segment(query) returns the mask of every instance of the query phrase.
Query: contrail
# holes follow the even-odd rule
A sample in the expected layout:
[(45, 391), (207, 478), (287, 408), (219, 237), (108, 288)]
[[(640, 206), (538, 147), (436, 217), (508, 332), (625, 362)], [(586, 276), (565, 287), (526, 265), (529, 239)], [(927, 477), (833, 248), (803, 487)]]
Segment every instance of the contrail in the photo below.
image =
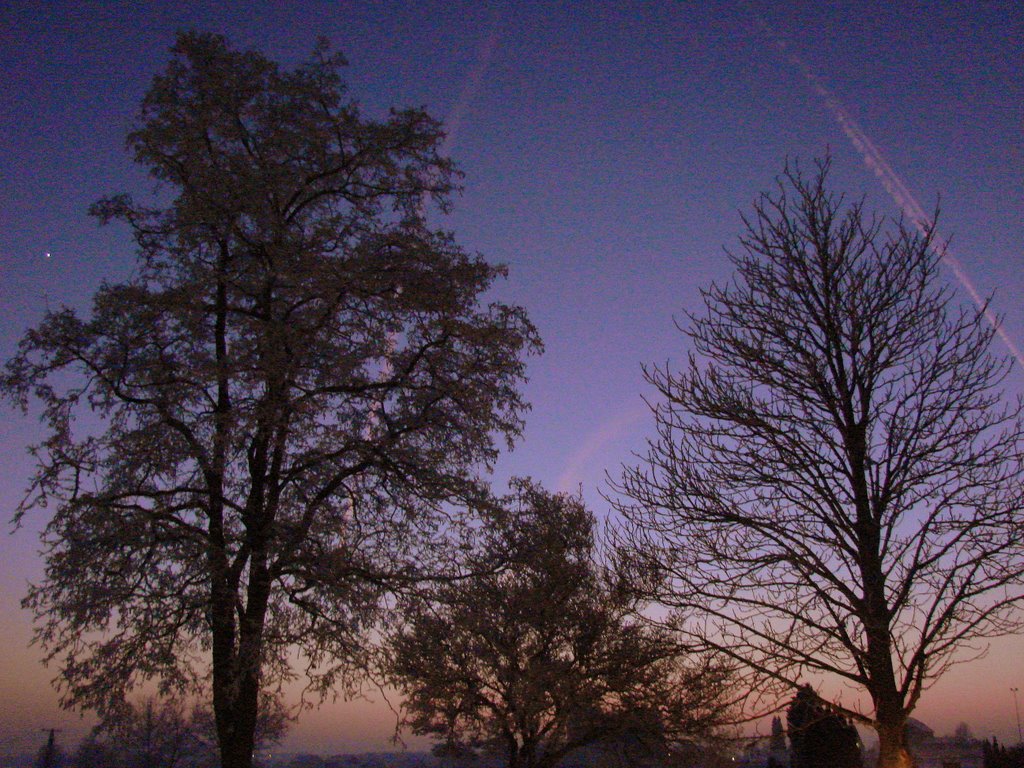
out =
[[(759, 13), (755, 11), (754, 15), (758, 25), (776, 47), (802, 74), (804, 78), (821, 98), (842, 131), (860, 154), (865, 164), (874, 174), (904, 215), (923, 236), (932, 222), (915, 197), (885, 159), (880, 150), (866, 134), (824, 83), (787, 44)], [(946, 248), (942, 254), (942, 260), (949, 266), (957, 280), (978, 307), (1017, 362), (1024, 368), (1024, 357), (1014, 341), (1008, 336), (998, 319), (979, 292), (958, 260)]]
[[(478, 46), (476, 60), (472, 68), (466, 75), (463, 81), (457, 98), (444, 120), (446, 132), (438, 153), (443, 156), (449, 153), (456, 140), (459, 129), (470, 105), (479, 91), (498, 44), (499, 17), (496, 11), (488, 34)], [(426, 212), (427, 198), (423, 198), (420, 202), (418, 213), (422, 217)]]
[(498, 41), (498, 25), (496, 17), (487, 36), (478, 47), (477, 60), (463, 82), (459, 95), (448, 116), (446, 115), (447, 133), (442, 146), (442, 152), (448, 152), (456, 140), (457, 134), (467, 110), (479, 91), (485, 75), (496, 50)]
[(587, 465), (601, 449), (611, 441), (619, 438), (650, 414), (650, 408), (644, 403), (620, 410), (613, 418), (601, 422), (588, 435), (586, 439), (570, 456), (556, 482), (556, 491), (567, 493), (574, 491)]
[[(439, 151), (442, 156), (448, 153), (455, 141), (457, 133), (470, 104), (478, 92), (487, 69), (493, 57), (498, 41), (498, 27), (499, 17), (495, 11), (489, 33), (478, 47), (476, 61), (463, 80), (458, 96), (453, 106), (445, 118), (447, 129)], [(378, 376), (380, 381), (386, 380), (393, 374), (393, 364), (392, 359), (397, 349), (397, 332), (390, 332), (386, 340), (387, 348), (383, 358)], [(364, 437), (377, 425), (380, 406), (371, 411), (371, 417), (363, 429)], [(428, 196), (422, 196), (419, 202), (417, 213), (422, 220), (425, 216)]]

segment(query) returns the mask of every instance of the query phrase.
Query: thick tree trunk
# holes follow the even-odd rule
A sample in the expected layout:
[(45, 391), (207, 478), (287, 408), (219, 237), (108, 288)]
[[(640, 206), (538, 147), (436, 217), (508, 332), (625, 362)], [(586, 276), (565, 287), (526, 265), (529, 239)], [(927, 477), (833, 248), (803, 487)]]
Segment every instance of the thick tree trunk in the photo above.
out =
[(261, 679), (262, 639), (268, 592), (261, 578), (261, 584), (248, 590), (249, 603), (243, 616), (236, 620), (235, 604), (237, 598), (222, 557), (214, 557), (214, 562), (219, 566), (215, 573), (211, 616), (213, 705), (222, 768), (252, 768)]
[(237, 630), (233, 615), (229, 592), (222, 587), (214, 592), (220, 599), (214, 599), (212, 623), (213, 662), (212, 677), (213, 707), (222, 768), (252, 768), (252, 737), (246, 738), (245, 715), (245, 704), (242, 693), (245, 686), (243, 675), (244, 668), (239, 663), (237, 647)]
[(265, 553), (260, 546), (250, 559), (250, 579), (246, 593), (247, 601), (246, 609), (236, 627), (233, 618), (222, 617), (220, 622), (214, 621), (214, 651), (213, 660), (214, 710), (221, 756), (221, 768), (252, 768), (259, 711), (259, 698), (261, 687), (261, 661), (263, 653), (263, 633), (269, 597), (269, 576), (267, 572)]
[(252, 661), (248, 653), (234, 652), (227, 658), (221, 657), (219, 664), (215, 660), (213, 672), (213, 698), (215, 719), (221, 759), (221, 768), (252, 768), (259, 701), (260, 673), (258, 658)]
[(879, 754), (876, 768), (914, 768), (916, 764), (907, 747), (905, 721), (897, 725), (880, 723), (876, 728), (879, 739)]
[(246, 739), (244, 729), (236, 729), (234, 738), (220, 744), (221, 762), (221, 768), (251, 768), (253, 759), (252, 738)]
[(874, 642), (869, 641), (869, 647), (873, 650), (869, 655), (869, 667), (872, 673), (872, 696), (875, 706), (875, 726), (879, 741), (878, 768), (914, 768), (915, 763), (908, 749), (906, 737), (907, 715), (904, 705), (904, 700), (897, 687), (890, 648), (887, 638), (874, 638)]

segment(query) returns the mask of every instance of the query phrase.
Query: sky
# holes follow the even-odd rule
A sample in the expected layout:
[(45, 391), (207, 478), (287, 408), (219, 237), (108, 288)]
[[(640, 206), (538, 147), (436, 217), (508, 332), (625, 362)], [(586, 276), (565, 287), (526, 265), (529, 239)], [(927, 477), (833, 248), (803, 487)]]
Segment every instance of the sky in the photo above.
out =
[[(125, 190), (142, 197), (154, 187), (124, 152), (124, 136), (151, 77), (165, 68), (177, 29), (224, 32), (236, 48), (256, 48), (287, 67), (304, 60), (322, 35), (350, 60), (345, 79), (368, 116), (382, 116), (389, 106), (424, 106), (449, 125), (448, 151), (466, 176), (453, 214), (439, 221), (464, 247), (510, 267), (497, 296), (525, 307), (545, 342), (545, 355), (530, 360), (526, 394), (533, 407), (520, 443), (498, 463), (495, 482), (526, 474), (557, 490), (579, 491), (598, 514), (607, 513), (606, 483), (653, 432), (641, 365), (685, 362), (688, 346), (673, 322), (699, 306), (699, 288), (730, 277), (727, 254), (741, 232), (741, 216), (790, 159), (833, 158), (832, 186), (887, 217), (942, 208), (939, 230), (957, 261), (945, 273), (967, 303), (973, 289), (1003, 317), (1002, 353), (1024, 345), (1024, 10), (1018, 2), (802, 2), (461, 2), (131, 2), (11, 2), (0, 13), (0, 356), (5, 360), (48, 305), (84, 308), (100, 282), (127, 278), (135, 255), (126, 230), (98, 226), (85, 212), (97, 198)], [(42, 574), (37, 534), (46, 520), (41, 512), (0, 537), (0, 751), (42, 743), (40, 728), (61, 727), (69, 740), (90, 722), (60, 710), (31, 638), (31, 621), (17, 606), (28, 582)], [(1024, 687), (1024, 638), (995, 641), (987, 656), (956, 668), (926, 693), (915, 715), (942, 734), (965, 720), (978, 735), (1017, 740), (1012, 687)], [(388, 748), (395, 720), (377, 694), (372, 701), (332, 705), (303, 714), (284, 747), (333, 752)], [(33, 469), (23, 449), (41, 435), (36, 421), (5, 410), (0, 421), (0, 518), (9, 519)], [(1024, 378), (1018, 369), (1007, 382), (1008, 397), (1024, 393)]]

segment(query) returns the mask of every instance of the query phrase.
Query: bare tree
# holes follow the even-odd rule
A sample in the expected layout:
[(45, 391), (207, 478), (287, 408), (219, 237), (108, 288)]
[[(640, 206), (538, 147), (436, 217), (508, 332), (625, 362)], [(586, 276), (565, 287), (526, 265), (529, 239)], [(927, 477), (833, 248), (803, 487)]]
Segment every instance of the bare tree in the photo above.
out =
[(408, 695), (404, 705), (407, 724), (417, 733), (442, 736), (446, 754), (481, 748), (502, 757), (510, 768), (551, 768), (576, 751), (599, 742), (627, 741), (646, 753), (663, 753), (676, 738), (706, 738), (721, 720), (728, 704), (728, 670), (706, 659), (683, 656), (671, 636), (633, 618), (633, 594), (618, 587), (595, 560), (594, 518), (577, 498), (551, 494), (521, 479), (489, 524), (483, 542), (467, 555), (466, 569), (476, 576), (445, 584), (409, 604), (407, 625), (393, 643), (393, 680)]
[(150, 87), (128, 145), (163, 190), (154, 208), (120, 195), (95, 204), (96, 216), (129, 224), (141, 253), (136, 276), (127, 283), (100, 287), (88, 320), (65, 308), (48, 314), (8, 364), (1, 391), (24, 407), (38, 397), (50, 435), (35, 450), (39, 468), (17, 516), (48, 506), (54, 513), (45, 531), (46, 572), (23, 603), (36, 614), (38, 639), (59, 668), (64, 705), (97, 709), (103, 718), (146, 680), (159, 680), (163, 694), (209, 683), (223, 767), (249, 768), (261, 701), (294, 675), (292, 650), (315, 691), (358, 684), (383, 595), (443, 566), (440, 542), (451, 506), (473, 501), (483, 492), (477, 475), (497, 457), (497, 439), (513, 440), (521, 430), (523, 354), (540, 346), (523, 309), (480, 300), (505, 270), (464, 252), (447, 232), (428, 229), (422, 211), (431, 198), (445, 211), (455, 188), (452, 163), (439, 155), (442, 127), (421, 110), (392, 111), (382, 122), (363, 118), (338, 75), (342, 60), (319, 46), (309, 62), (287, 73), (257, 52), (235, 52), (220, 35), (180, 34), (170, 66)]
[(215, 746), (204, 739), (202, 723), (210, 718), (196, 715), (202, 710), (196, 709), (189, 713), (184, 702), (174, 699), (160, 699), (150, 696), (135, 704), (127, 702), (96, 727), (87, 739), (80, 745), (75, 765), (101, 765), (110, 768), (191, 768), (212, 766), (217, 763)]
[[(147, 696), (137, 703), (126, 702), (100, 722), (80, 745), (73, 761), (77, 768), (211, 768), (219, 765), (214, 717), (206, 701), (186, 702), (178, 699)], [(284, 734), (288, 719), (285, 709), (269, 702), (260, 711), (254, 742), (257, 749), (280, 740)]]
[(871, 707), (849, 706), (842, 712), (878, 730), (881, 767), (909, 765), (903, 727), (926, 687), (953, 663), (978, 653), (985, 639), (1020, 629), (1024, 578), (1021, 405), (1004, 403), (1000, 388), (1012, 363), (989, 352), (994, 332), (981, 310), (959, 308), (939, 275), (941, 253), (931, 228), (921, 237), (897, 222), (891, 229), (827, 189), (828, 160), (810, 177), (788, 167), (775, 190), (758, 199), (740, 242), (734, 281), (703, 291), (706, 313), (689, 316), (688, 334), (695, 350), (683, 372), (659, 366), (644, 371), (662, 399), (652, 406), (658, 430), (642, 465), (626, 469), (618, 486), (628, 557), (653, 598), (674, 609), (676, 622), (692, 637), (746, 665), (760, 685), (797, 686), (806, 673), (834, 676), (868, 695)]

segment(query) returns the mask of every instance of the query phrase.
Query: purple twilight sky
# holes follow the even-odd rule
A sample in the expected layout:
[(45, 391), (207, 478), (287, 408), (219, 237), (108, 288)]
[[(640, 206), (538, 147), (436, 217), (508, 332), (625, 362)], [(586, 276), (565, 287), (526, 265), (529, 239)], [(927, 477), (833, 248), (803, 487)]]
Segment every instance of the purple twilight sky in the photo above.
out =
[[(344, 2), (12, 2), (0, 12), (0, 296), (0, 353), (5, 360), (48, 305), (84, 308), (99, 282), (127, 277), (135, 254), (125, 230), (99, 227), (84, 212), (97, 197), (125, 190), (144, 196), (153, 187), (123, 152), (123, 137), (151, 77), (166, 66), (175, 30), (189, 27), (226, 33), (236, 47), (254, 47), (289, 67), (307, 56), (320, 35), (347, 55), (350, 91), (374, 117), (393, 105), (424, 105), (450, 125), (449, 151), (466, 175), (464, 193), (444, 223), (466, 248), (509, 265), (510, 277), (497, 289), (502, 298), (524, 305), (543, 336), (547, 353), (530, 361), (527, 394), (533, 405), (524, 438), (499, 464), (496, 483), (522, 473), (560, 490), (580, 489), (596, 512), (605, 514), (604, 477), (641, 449), (653, 425), (643, 403), (642, 363), (685, 360), (687, 348), (672, 319), (698, 306), (698, 289), (731, 272), (722, 247), (735, 245), (744, 213), (790, 157), (807, 162), (830, 150), (834, 159), (833, 185), (887, 216), (942, 201), (941, 227), (962, 270), (947, 274), (969, 301), (964, 281), (993, 298), (1010, 344), (1024, 345), (1024, 6), (1016, 2), (725, 2)], [(34, 747), (43, 727), (63, 727), (69, 740), (89, 722), (58, 710), (37, 650), (27, 648), (31, 623), (18, 606), (27, 582), (41, 574), (37, 537), (43, 513), (0, 541), (0, 751)], [(987, 657), (958, 668), (926, 694), (917, 714), (941, 733), (965, 719), (978, 735), (1017, 739), (1010, 687), (1024, 684), (1024, 640), (997, 641)], [(337, 705), (303, 715), (286, 747), (336, 751), (386, 748), (395, 721), (375, 695), (375, 703)], [(7, 410), (0, 427), (6, 459), (0, 481), (3, 517), (9, 519), (32, 468), (23, 448), (40, 434), (35, 421)], [(1024, 393), (1024, 376), (1017, 370), (1009, 381), (1010, 395)]]

